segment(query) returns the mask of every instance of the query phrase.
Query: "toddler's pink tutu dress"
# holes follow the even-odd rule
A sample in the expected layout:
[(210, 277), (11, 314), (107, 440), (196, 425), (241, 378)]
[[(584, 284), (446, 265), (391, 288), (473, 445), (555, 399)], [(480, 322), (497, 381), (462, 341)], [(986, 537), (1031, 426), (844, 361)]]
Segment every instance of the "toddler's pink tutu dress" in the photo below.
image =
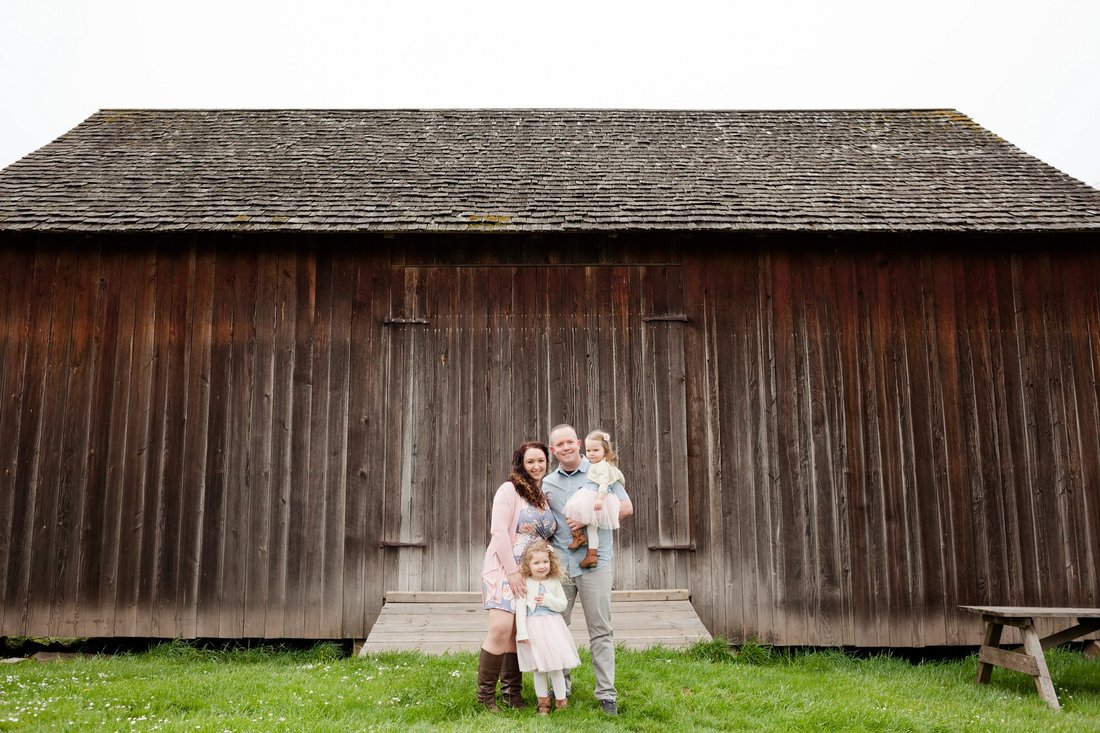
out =
[[(517, 654), (521, 671), (547, 672), (572, 669), (581, 664), (573, 638), (560, 613), (568, 604), (560, 581), (553, 579), (538, 581), (528, 578), (526, 582), (526, 598), (516, 604), (516, 636), (517, 642)], [(543, 604), (535, 605), (535, 599), (539, 594), (543, 595)]]
[[(576, 520), (586, 525), (595, 525), (601, 528), (618, 529), (620, 501), (617, 496), (609, 492), (601, 494), (598, 490), (600, 486), (609, 487), (616, 483), (625, 484), (625, 478), (620, 470), (605, 460), (591, 465), (587, 475), (588, 483), (568, 500), (564, 508), (564, 514), (567, 518)], [(603, 496), (602, 510), (598, 512), (594, 509), (597, 499)]]

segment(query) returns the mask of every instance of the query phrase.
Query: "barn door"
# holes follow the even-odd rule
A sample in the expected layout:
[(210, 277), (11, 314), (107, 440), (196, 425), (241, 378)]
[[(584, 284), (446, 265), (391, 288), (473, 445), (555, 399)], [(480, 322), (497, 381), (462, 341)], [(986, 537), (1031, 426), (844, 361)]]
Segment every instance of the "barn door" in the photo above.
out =
[(686, 587), (686, 550), (691, 544), (688, 504), (683, 295), (678, 265), (655, 266), (401, 267), (397, 274), (390, 316), (386, 320), (386, 427), (383, 506), (379, 507), (383, 528), (386, 590), (478, 590), (492, 494), (507, 475), (511, 450), (525, 438), (545, 439), (553, 424), (570, 421), (581, 429), (603, 427), (615, 435), (637, 514), (619, 534), (617, 571), (619, 588)]

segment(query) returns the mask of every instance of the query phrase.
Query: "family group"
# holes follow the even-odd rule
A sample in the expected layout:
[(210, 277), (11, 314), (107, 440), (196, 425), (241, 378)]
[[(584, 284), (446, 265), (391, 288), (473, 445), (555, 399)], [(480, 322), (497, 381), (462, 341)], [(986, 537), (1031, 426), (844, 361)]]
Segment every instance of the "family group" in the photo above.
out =
[[(589, 432), (582, 444), (574, 427), (564, 424), (552, 428), (549, 445), (538, 441), (525, 441), (513, 453), (509, 478), (496, 490), (491, 512), (489, 545), (485, 553), (482, 581), (483, 606), (488, 610), (488, 631), (480, 652), (476, 696), (487, 709), (496, 710), (498, 680), (503, 704), (515, 708), (527, 707), (522, 694), (523, 672), (532, 671), (538, 715), (549, 715), (553, 693), (553, 710), (567, 709), (571, 686), (570, 671), (581, 663), (569, 627), (575, 600), (580, 597), (588, 630), (595, 680), (595, 696), (605, 714), (618, 715), (611, 605), (614, 565), (614, 531), (633, 510), (608, 432)], [(557, 464), (550, 470), (551, 457)]]

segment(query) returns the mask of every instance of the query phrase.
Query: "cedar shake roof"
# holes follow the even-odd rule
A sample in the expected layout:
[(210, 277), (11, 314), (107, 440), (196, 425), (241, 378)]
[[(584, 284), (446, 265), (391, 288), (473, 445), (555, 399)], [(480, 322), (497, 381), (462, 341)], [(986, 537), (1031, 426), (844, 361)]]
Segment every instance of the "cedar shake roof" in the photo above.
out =
[(538, 110), (106, 110), (97, 113), (60, 138), (0, 172), (0, 230), (138, 231), (167, 230), (445, 231), (782, 230), (919, 231), (1100, 230), (1100, 192), (1026, 154), (955, 110), (756, 111)]

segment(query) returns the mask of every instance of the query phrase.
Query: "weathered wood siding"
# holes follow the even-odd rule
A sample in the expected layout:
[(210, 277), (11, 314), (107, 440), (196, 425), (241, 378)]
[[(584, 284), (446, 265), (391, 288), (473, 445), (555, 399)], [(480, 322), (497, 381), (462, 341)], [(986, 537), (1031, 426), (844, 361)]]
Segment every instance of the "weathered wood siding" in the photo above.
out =
[(784, 644), (907, 645), (977, 643), (977, 624), (956, 614), (956, 603), (1097, 605), (1100, 514), (1100, 258), (1089, 249), (1016, 243), (871, 240), (839, 247), (843, 240), (653, 236), (523, 238), (473, 234), (432, 238), (127, 238), (123, 249), (93, 239), (21, 237), (0, 253), (0, 635), (363, 638), (388, 590), (477, 590), (490, 505), (514, 445), (562, 421), (610, 430), (618, 440), (637, 515), (620, 531), (619, 588), (687, 587), (712, 633)]
[(1095, 606), (1100, 594), (1100, 398), (1100, 259), (1095, 250), (1049, 249), (1024, 240), (1030, 251), (1014, 251), (990, 240), (979, 250), (960, 238), (920, 255), (921, 247), (773, 249), (715, 255), (688, 278), (693, 290), (705, 294), (690, 315), (703, 332), (688, 347), (702, 350), (702, 374), (690, 392), (702, 424), (699, 453), (692, 464), (692, 493), (700, 545), (692, 570), (694, 600), (709, 628), (730, 636), (786, 644), (900, 646), (978, 643), (977, 625), (955, 611), (959, 602)]
[[(216, 248), (171, 240), (159, 247), (101, 248), (78, 240), (76, 247), (5, 248), (0, 420), (4, 448), (0, 524), (1, 633), (73, 636), (364, 637), (388, 590), (477, 590), (492, 494), (507, 475), (511, 449), (525, 438), (545, 438), (552, 424), (604, 425), (637, 447), (639, 470), (660, 471), (660, 502), (646, 502), (634, 526), (651, 544), (686, 542), (688, 510), (681, 267), (659, 252), (647, 264), (435, 266), (428, 246), (418, 265), (386, 239), (377, 248), (305, 241), (269, 248), (230, 244)], [(648, 547), (627, 541), (622, 549), (623, 587), (686, 587), (687, 561), (672, 554), (647, 561)]]
[(394, 548), (385, 554), (387, 590), (480, 589), (481, 557), (487, 535), (486, 514), (493, 492), (506, 476), (511, 450), (527, 436), (545, 440), (556, 423), (605, 428), (631, 448), (631, 468), (655, 478), (632, 526), (632, 536), (646, 541), (623, 541), (619, 577), (620, 588), (679, 588), (688, 582), (686, 558), (673, 552), (650, 556), (649, 544), (666, 548), (689, 543), (683, 287), (680, 264), (659, 263), (650, 265), (394, 266), (393, 306), (382, 335), (385, 352), (386, 438), (376, 445), (382, 459), (380, 515), (384, 542)]
[(106, 636), (337, 637), (359, 634), (380, 604), (381, 578), (376, 574), (378, 529), (369, 517), (382, 495), (368, 478), (373, 458), (348, 449), (383, 441), (385, 433), (373, 410), (381, 393), (380, 322), (388, 307), (387, 255), (351, 254), (337, 247), (267, 250), (245, 247), (206, 248), (171, 242), (109, 250), (78, 240), (73, 248), (4, 249), (0, 269), (4, 276), (0, 420), (0, 586), (3, 590), (2, 631), (7, 634)]

